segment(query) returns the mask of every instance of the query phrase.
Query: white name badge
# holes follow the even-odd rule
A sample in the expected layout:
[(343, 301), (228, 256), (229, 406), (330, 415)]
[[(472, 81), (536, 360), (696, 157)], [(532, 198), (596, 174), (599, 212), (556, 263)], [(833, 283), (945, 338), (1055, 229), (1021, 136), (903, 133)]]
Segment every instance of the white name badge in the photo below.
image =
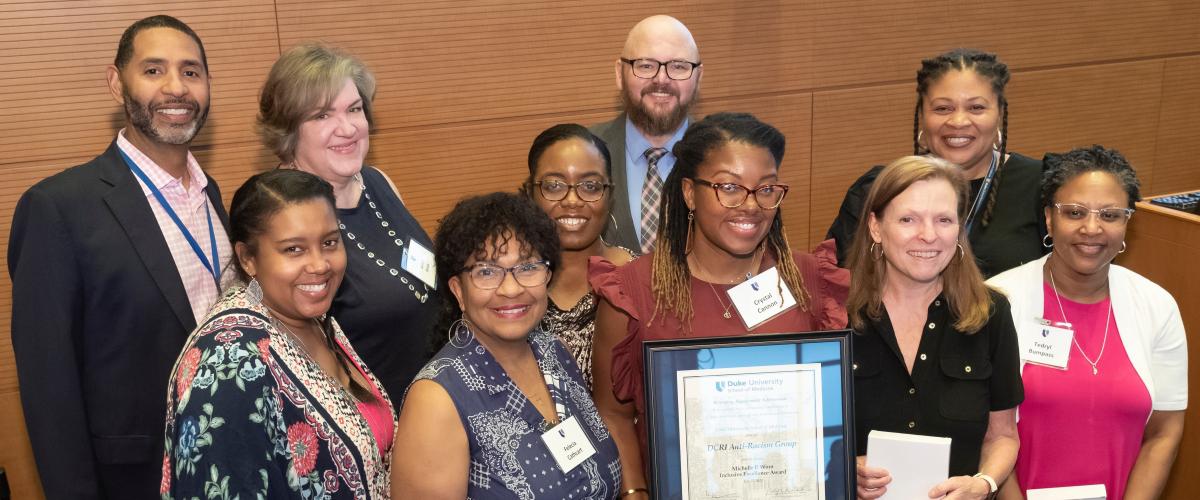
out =
[(796, 306), (796, 301), (787, 285), (781, 278), (776, 267), (773, 267), (728, 290), (728, 294), (748, 330), (752, 330), (759, 325)]
[(425, 284), (432, 289), (436, 289), (436, 267), (433, 253), (418, 242), (411, 238), (408, 247), (404, 249), (402, 257), (402, 266), (405, 270), (419, 279)]
[(542, 434), (542, 438), (557, 463), (564, 474), (569, 472), (581, 463), (594, 455), (596, 451), (591, 441), (584, 432), (576, 417), (572, 416), (567, 418), (546, 432)]
[(1019, 337), (1020, 356), (1023, 361), (1065, 370), (1067, 366), (1073, 340), (1073, 331), (1068, 323), (1054, 323), (1039, 318), (1026, 321), (1020, 326)]

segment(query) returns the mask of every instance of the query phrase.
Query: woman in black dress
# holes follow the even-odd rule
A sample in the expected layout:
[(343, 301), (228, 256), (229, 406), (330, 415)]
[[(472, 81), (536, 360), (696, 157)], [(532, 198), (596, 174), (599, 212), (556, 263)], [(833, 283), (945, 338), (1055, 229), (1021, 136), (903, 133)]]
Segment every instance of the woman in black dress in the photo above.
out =
[[(1043, 165), (1041, 161), (1007, 151), (1008, 129), (1008, 103), (1004, 90), (1010, 77), (1008, 69), (994, 54), (970, 49), (956, 49), (924, 61), (917, 75), (917, 100), (914, 112), (914, 154), (935, 156), (959, 165), (970, 182), (970, 206), (965, 226), (981, 272), (988, 277), (1041, 257), (1048, 249), (1041, 244), (1046, 232), (1038, 196)], [(847, 192), (838, 214), (826, 236), (836, 240), (839, 262), (843, 266), (859, 223), (866, 194), (884, 166), (875, 166), (858, 179)]]
[(361, 61), (339, 50), (322, 44), (302, 44), (282, 54), (270, 71), (260, 97), (259, 131), (266, 145), (281, 159), (280, 167), (299, 169), (319, 176), (334, 187), (338, 221), (348, 256), (346, 275), (329, 312), (337, 318), (354, 347), (392, 396), (399, 397), (430, 354), (426, 340), (436, 318), (438, 305), (431, 240), (404, 205), (392, 181), (380, 170), (363, 164), (369, 147), (375, 79)]

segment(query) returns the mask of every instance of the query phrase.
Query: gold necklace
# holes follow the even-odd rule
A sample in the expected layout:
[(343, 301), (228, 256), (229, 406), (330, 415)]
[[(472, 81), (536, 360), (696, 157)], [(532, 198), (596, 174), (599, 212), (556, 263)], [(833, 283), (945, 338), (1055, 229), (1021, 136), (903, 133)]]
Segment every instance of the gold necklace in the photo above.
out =
[(728, 306), (721, 300), (720, 295), (712, 284), (713, 283), (708, 283), (709, 286), (717, 300), (724, 310), (722, 316), (726, 319), (731, 319), (732, 315), (731, 314), (730, 309), (733, 304), (732, 300)]

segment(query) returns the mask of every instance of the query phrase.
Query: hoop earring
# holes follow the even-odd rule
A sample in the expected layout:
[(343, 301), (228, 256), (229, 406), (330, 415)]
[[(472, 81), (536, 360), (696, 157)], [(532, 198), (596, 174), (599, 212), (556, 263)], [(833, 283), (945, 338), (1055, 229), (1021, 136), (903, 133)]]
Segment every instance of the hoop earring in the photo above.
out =
[(454, 321), (450, 326), (448, 330), (448, 343), (455, 348), (462, 349), (470, 345), (474, 338), (470, 327), (470, 323), (464, 316)]
[(1122, 241), (1122, 245), (1121, 250), (1117, 253), (1119, 254), (1123, 253), (1126, 251), (1127, 247), (1127, 245), (1125, 241)]
[(247, 299), (251, 304), (256, 306), (261, 304), (263, 299), (263, 291), (259, 282), (253, 276), (246, 286), (245, 291)]
[(694, 211), (695, 210), (689, 210), (687, 217), (688, 222), (688, 226), (685, 243), (685, 255), (690, 254), (693, 244)]
[(965, 257), (965, 251), (961, 243), (956, 243), (956, 244), (958, 251), (958, 256), (960, 260), (964, 259)]
[[(873, 261), (879, 261), (883, 256), (883, 249), (881, 245), (877, 242), (873, 241), (869, 249)], [(878, 252), (875, 250), (878, 249)]]
[(923, 130), (918, 129), (918, 132), (916, 140), (918, 147), (923, 150), (928, 150), (928, 149), (922, 142), (923, 134)]
[(1054, 245), (1053, 241), (1051, 240), (1051, 236), (1048, 234), (1042, 238), (1042, 245), (1046, 248), (1052, 248)]
[(1000, 147), (1000, 144), (1004, 143), (1003, 142), (1003, 134), (1001, 130), (997, 128), (997, 134), (998, 138), (997, 142), (993, 144), (993, 149), (997, 151), (999, 151)]

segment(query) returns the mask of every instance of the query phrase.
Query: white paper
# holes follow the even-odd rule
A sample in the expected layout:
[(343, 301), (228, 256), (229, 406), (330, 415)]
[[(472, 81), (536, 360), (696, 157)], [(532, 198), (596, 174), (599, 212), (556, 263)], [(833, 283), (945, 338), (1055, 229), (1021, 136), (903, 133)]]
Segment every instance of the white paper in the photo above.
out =
[(1104, 484), (1093, 484), (1089, 485), (1027, 490), (1026, 500), (1106, 500), (1106, 489)]
[(679, 411), (682, 499), (769, 499), (824, 500), (824, 447), (820, 363), (741, 368), (685, 370), (677, 372)]
[(887, 485), (887, 491), (880, 499), (901, 500), (927, 499), (930, 489), (949, 478), (950, 438), (897, 433), (872, 430), (868, 437), (867, 465), (887, 469), (893, 481)]

